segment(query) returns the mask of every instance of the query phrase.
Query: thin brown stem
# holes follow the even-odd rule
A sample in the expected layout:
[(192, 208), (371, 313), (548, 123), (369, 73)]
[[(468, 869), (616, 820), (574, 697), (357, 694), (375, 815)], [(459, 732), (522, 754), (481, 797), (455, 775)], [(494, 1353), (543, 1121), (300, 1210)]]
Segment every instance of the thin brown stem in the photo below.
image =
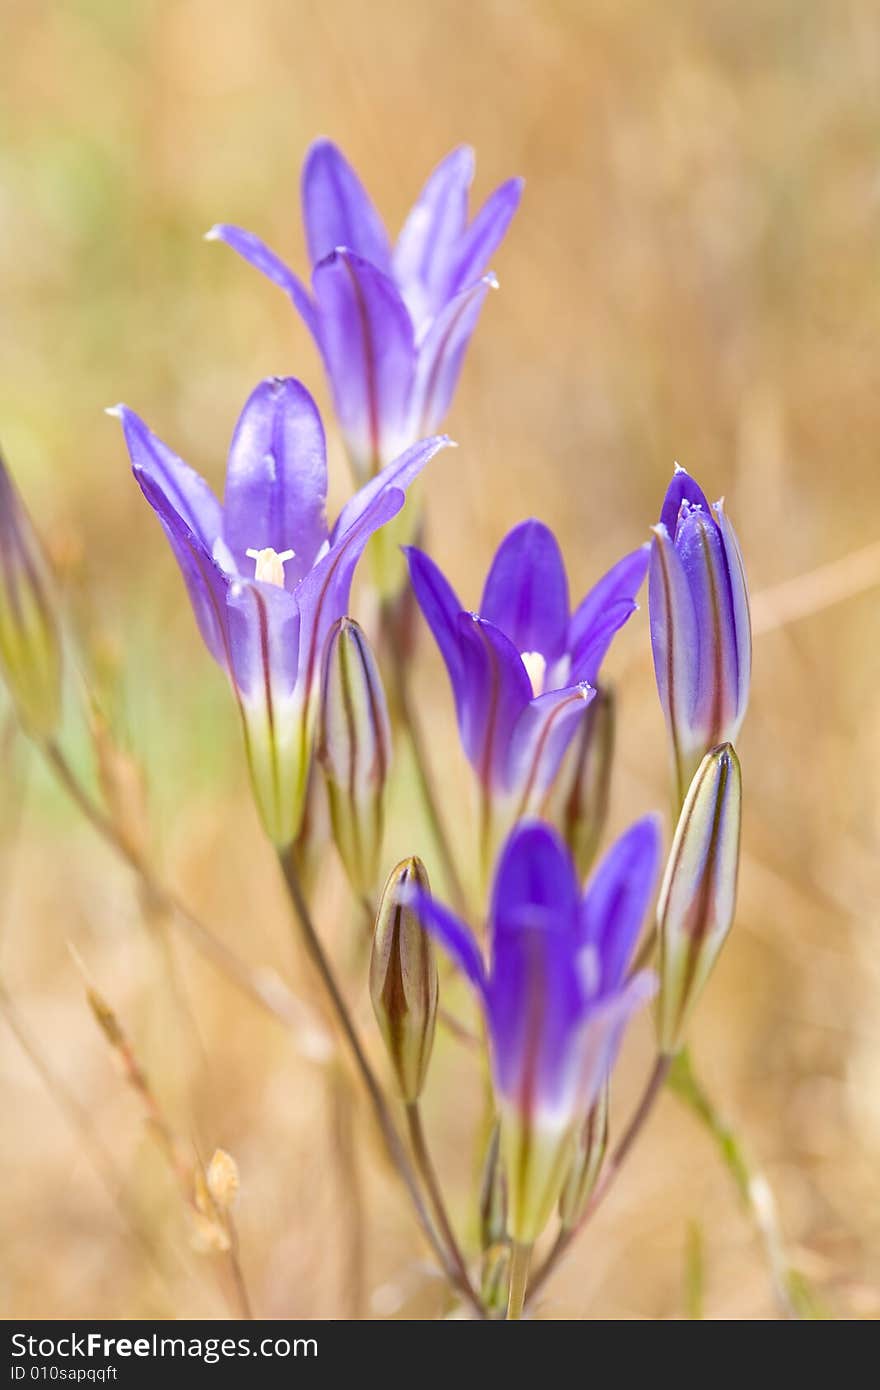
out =
[(442, 815), (420, 723), (410, 695), (406, 666), (396, 634), (393, 614), (387, 604), (382, 609), (383, 631), (389, 652), (394, 686), (394, 695), (411, 746), (416, 774), (423, 803), (455, 907), (463, 915), (467, 910), (467, 897), (459, 873), (444, 819)]
[(334, 1015), (346, 1041), (364, 1085), (389, 1157), (408, 1192), (421, 1227), (451, 1284), (466, 1298), (478, 1316), (485, 1317), (485, 1311), (468, 1284), (463, 1285), (449, 1254), (437, 1234), (424, 1203), (417, 1180), (392, 1117), (384, 1095), (355, 1028), (348, 1006), (339, 988), (332, 968), (321, 944), (290, 855), (280, 854), (280, 861), (285, 881), (299, 925), (301, 937), (308, 955), (322, 982)]
[(419, 1103), (415, 1101), (406, 1105), (407, 1122), (416, 1165), (421, 1175), (430, 1200), (436, 1221), (457, 1271), (460, 1285), (468, 1288), (470, 1302), (479, 1304), (480, 1300), (472, 1284), (460, 1246), (452, 1226), (437, 1174), (430, 1153), (424, 1129)]
[(563, 1227), (546, 1258), (535, 1274), (529, 1292), (530, 1299), (534, 1298), (565, 1256), (574, 1240), (604, 1200), (650, 1115), (667, 1078), (673, 1059), (661, 1053), (657, 1058), (638, 1105), (627, 1128), (607, 1164), (579, 1221), (573, 1227)]

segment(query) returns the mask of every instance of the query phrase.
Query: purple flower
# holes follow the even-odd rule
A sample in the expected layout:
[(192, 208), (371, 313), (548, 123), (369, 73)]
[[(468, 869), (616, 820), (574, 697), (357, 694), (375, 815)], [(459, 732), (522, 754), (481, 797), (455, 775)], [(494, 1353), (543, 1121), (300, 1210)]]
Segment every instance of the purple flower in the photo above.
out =
[(572, 1158), (575, 1137), (611, 1071), (627, 1020), (654, 993), (655, 977), (644, 972), (628, 978), (629, 964), (652, 893), (659, 863), (660, 839), (656, 819), (650, 816), (634, 824), (607, 853), (582, 895), (571, 857), (556, 832), (537, 821), (516, 826), (503, 848), (494, 882), (490, 914), (490, 962), (487, 968), (480, 947), (468, 927), (426, 894), (416, 900), (426, 928), (439, 939), (471, 982), (484, 1010), (490, 1042), (493, 1080), (501, 1117), (513, 1238), (526, 1244), (538, 1237), (558, 1198)]
[(711, 506), (690, 476), (678, 466), (667, 493), (652, 545), (649, 593), (650, 624), (657, 685), (670, 735), (679, 806), (702, 757), (715, 746), (736, 740), (747, 708), (751, 670), (751, 634), (747, 584), (737, 538), (720, 501)]
[(501, 543), (488, 574), (478, 613), (466, 611), (435, 563), (414, 546), (406, 550), (414, 592), (443, 656), (453, 690), (463, 748), (488, 796), (515, 804), (517, 816), (536, 812), (594, 691), (599, 668), (614, 635), (636, 609), (635, 598), (648, 566), (648, 546), (641, 547), (613, 566), (571, 614), (567, 578), (559, 547), (550, 529), (531, 519), (514, 528)]
[(422, 441), (349, 500), (331, 531), (325, 517), (327, 478), (324, 432), (313, 398), (297, 380), (273, 378), (262, 381), (245, 404), (230, 445), (223, 505), (200, 476), (152, 434), (142, 420), (124, 405), (113, 408), (122, 423), (135, 477), (162, 524), (183, 575), (203, 639), (212, 655), (228, 673), (239, 706), (255, 797), (268, 834), (282, 848), (294, 838), (300, 822), (312, 749), (322, 652), (329, 629), (346, 611), (354, 568), (370, 536), (402, 508), (406, 487), (447, 440), (442, 437)]
[(464, 146), (453, 151), (430, 176), (392, 249), (383, 224), (354, 170), (331, 141), (319, 140), (310, 147), (302, 173), (302, 208), (312, 272), (312, 292), (257, 236), (229, 225), (216, 225), (207, 236), (225, 242), (287, 292), (321, 352), (354, 471), (359, 481), (372, 475), (416, 440), (437, 430), (449, 408), (465, 351), (489, 288), (497, 283), (486, 269), (519, 203), (523, 182), (513, 178), (496, 190), (473, 219), (468, 221), (468, 191), (474, 172), (473, 152)]

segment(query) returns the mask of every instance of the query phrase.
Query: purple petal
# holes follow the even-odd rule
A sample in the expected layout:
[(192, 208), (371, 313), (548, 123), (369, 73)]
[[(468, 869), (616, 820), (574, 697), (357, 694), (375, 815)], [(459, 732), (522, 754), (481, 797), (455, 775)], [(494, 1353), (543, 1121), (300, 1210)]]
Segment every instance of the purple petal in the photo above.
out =
[(207, 234), (206, 239), (221, 241), (230, 246), (240, 256), (288, 294), (311, 334), (317, 339), (317, 327), (315, 306), (306, 286), (264, 242), (254, 234), (228, 224), (217, 224)]
[(438, 567), (425, 553), (415, 547), (405, 547), (413, 591), (446, 665), (460, 718), (466, 692), (462, 676), (461, 638), (458, 623), (459, 614), (463, 611), (459, 599)]
[(583, 941), (597, 949), (601, 974), (600, 989), (604, 993), (617, 989), (622, 983), (655, 888), (661, 853), (661, 835), (657, 816), (647, 816), (637, 822), (616, 841), (592, 875), (581, 905), (581, 930)]
[(263, 706), (268, 730), (274, 730), (279, 713), (274, 705), (292, 694), (297, 682), (300, 620), (296, 597), (284, 589), (265, 583), (237, 580), (228, 587), (228, 621), (232, 674), (239, 693), (247, 703)]
[(196, 535), (169, 500), (156, 480), (142, 468), (133, 470), (143, 493), (161, 522), (183, 576), (201, 635), (213, 657), (229, 671), (230, 665), (226, 619), (226, 597), (229, 580), (211, 556), (200, 537)]
[(468, 192), (474, 174), (474, 156), (471, 147), (463, 146), (452, 151), (431, 174), (404, 224), (393, 253), (394, 274), (416, 322), (436, 312), (445, 297), (452, 260), (467, 222)]
[(303, 168), (301, 189), (303, 213), (309, 253), (313, 266), (337, 248), (347, 247), (382, 271), (390, 272), (390, 247), (384, 226), (357, 175), (335, 145), (328, 140), (322, 139), (312, 143)]
[(300, 583), (295, 594), (300, 613), (301, 621), (299, 648), (300, 654), (299, 677), (307, 694), (313, 690), (318, 673), (327, 634), (334, 623), (347, 613), (350, 589), (355, 567), (371, 535), (401, 510), (405, 499), (403, 491), (396, 487), (387, 487), (380, 492), (352, 525), (332, 542), (329, 549)]
[(359, 256), (347, 250), (334, 251), (315, 267), (313, 285), (319, 308), (321, 348), (332, 387), (339, 422), (359, 469), (368, 476), (393, 458), (408, 443), (410, 399), (415, 363), (415, 351), (412, 322), (398, 291), (391, 279)]
[(135, 476), (142, 486), (145, 476), (154, 482), (166, 501), (210, 555), (222, 530), (222, 513), (220, 504), (207, 484), (194, 469), (185, 463), (151, 432), (143, 421), (125, 405), (119, 405), (110, 412), (120, 419)]
[(580, 1031), (583, 1010), (579, 976), (568, 932), (554, 928), (554, 921), (546, 908), (532, 908), (533, 924), (496, 933), (488, 995), (488, 1008), (495, 1089), (531, 1124), (548, 1119), (554, 1128), (563, 1128), (572, 1119), (576, 1096), (573, 1071), (573, 1045)]
[(519, 652), (538, 652), (552, 665), (565, 650), (569, 611), (568, 583), (560, 550), (553, 533), (544, 524), (530, 519), (515, 527), (503, 540), (496, 553), (486, 581), (480, 607), (480, 614), (501, 629)]
[(449, 294), (456, 293), (481, 276), (503, 238), (519, 204), (525, 182), (520, 178), (512, 178), (499, 187), (488, 199), (474, 219), (462, 240), (451, 273), (448, 289)]
[(327, 475), (324, 433), (317, 407), (306, 389), (294, 379), (271, 378), (262, 382), (248, 399), (233, 435), (226, 476), (224, 531), (227, 544), (243, 577), (253, 572), (253, 561), (245, 552), (270, 548), (279, 553), (293, 549), (296, 556), (285, 563), (285, 585), (290, 591), (310, 568), (327, 537), (326, 509)]
[(423, 433), (438, 428), (448, 411), (461, 370), (464, 356), (489, 290), (498, 286), (494, 276), (488, 275), (449, 300), (436, 316), (418, 349), (415, 376), (412, 393), (411, 415), (414, 433)]
[(350, 528), (382, 491), (390, 487), (396, 487), (405, 491), (435, 454), (453, 443), (447, 436), (443, 435), (420, 440), (384, 468), (352, 496), (343, 508), (333, 529), (331, 540), (333, 544)]
[(531, 698), (531, 685), (518, 652), (502, 632), (477, 614), (459, 613), (457, 620), (460, 636), (461, 667), (460, 684), (462, 697), (458, 709), (460, 735), (465, 752), (485, 788), (505, 787), (510, 742), (516, 722)]
[(412, 904), (418, 913), (423, 926), (440, 942), (473, 985), (484, 995), (486, 988), (486, 977), (483, 959), (478, 943), (468, 926), (429, 894), (419, 890), (412, 895)]
[(574, 1113), (584, 1115), (589, 1111), (612, 1070), (626, 1027), (633, 1015), (651, 999), (657, 990), (657, 979), (650, 971), (641, 971), (625, 984), (624, 988), (596, 1004), (584, 1014), (582, 1025), (572, 1045), (573, 1071)]
[(597, 683), (601, 667), (614, 636), (638, 609), (638, 605), (632, 600), (622, 600), (613, 603), (601, 614), (592, 628), (586, 632), (580, 644), (572, 653), (571, 668), (571, 678)]
[(748, 588), (742, 556), (736, 534), (725, 513), (723, 501), (718, 501), (713, 509), (721, 537), (730, 592), (730, 600), (735, 635), (734, 640), (736, 654), (737, 682), (736, 718), (729, 734), (730, 739), (735, 739), (748, 705), (751, 675), (751, 624)]
[(570, 933), (569, 950), (575, 951), (574, 935), (579, 907), (579, 887), (573, 861), (562, 839), (552, 827), (536, 820), (518, 824), (509, 835), (502, 849), (495, 875), (490, 916), (494, 943), (500, 935), (536, 925), (555, 931)]
[(554, 778), (567, 748), (596, 693), (593, 687), (583, 683), (542, 695), (532, 700), (522, 711), (513, 730), (506, 762), (505, 785), (519, 795), (519, 815), (527, 814), (536, 810)]
[(682, 503), (687, 502), (691, 508), (699, 507), (707, 516), (711, 516), (711, 509), (704, 493), (685, 470), (676, 464), (674, 475), (667, 490), (661, 512), (660, 523), (665, 526), (671, 539), (675, 540), (681, 511)]
[(691, 595), (697, 627), (698, 672), (690, 713), (691, 728), (702, 731), (705, 748), (732, 738), (737, 721), (738, 694), (738, 652), (726, 553), (719, 528), (711, 512), (707, 513), (684, 502), (681, 510), (675, 545)]
[[(695, 704), (699, 677), (699, 641), (695, 610), (690, 588), (680, 557), (665, 526), (661, 524), (655, 527), (651, 553), (649, 587), (649, 611), (653, 658), (658, 691), (672, 741), (674, 760), (681, 773), (690, 739), (691, 712)], [(683, 796), (686, 785), (679, 790)]]
[[(644, 580), (650, 557), (650, 545), (644, 545), (621, 559), (599, 580), (582, 601), (572, 616), (569, 629), (568, 646), (577, 667), (577, 679), (595, 680), (600, 665), (613, 635), (636, 609), (635, 599)], [(609, 625), (609, 617), (613, 613), (617, 620)]]

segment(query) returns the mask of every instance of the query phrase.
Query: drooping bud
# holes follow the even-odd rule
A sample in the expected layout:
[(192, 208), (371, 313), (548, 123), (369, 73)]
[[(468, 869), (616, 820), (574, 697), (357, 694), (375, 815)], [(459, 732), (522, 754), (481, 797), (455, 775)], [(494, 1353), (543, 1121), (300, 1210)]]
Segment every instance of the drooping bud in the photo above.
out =
[(600, 687), (587, 709), (565, 755), (549, 794), (546, 812), (547, 818), (560, 829), (573, 856), (580, 876), (584, 879), (591, 868), (607, 819), (615, 737), (615, 704), (613, 694), (608, 688)]
[(39, 739), (48, 739), (55, 731), (61, 714), (61, 641), (50, 592), (47, 568), (39, 542), (3, 461), (0, 456), (0, 667), (20, 719), (28, 733)]
[(662, 1054), (673, 1055), (680, 1047), (691, 1012), (714, 966), (733, 921), (738, 873), (742, 794), (740, 765), (734, 748), (727, 743), (705, 755), (688, 790), (675, 833), (658, 904), (660, 994), (658, 1008), (659, 1047)]
[(703, 756), (712, 748), (736, 740), (748, 703), (751, 668), (751, 637), (748, 593), (740, 547), (721, 501), (711, 506), (700, 489), (684, 470), (678, 467), (667, 492), (652, 544), (649, 589), (650, 626), (657, 685), (670, 736), (678, 807)]
[(599, 1176), (607, 1148), (609, 1120), (609, 1082), (606, 1081), (577, 1136), (575, 1152), (570, 1170), (560, 1196), (559, 1209), (560, 1221), (564, 1229), (571, 1229), (576, 1227), (584, 1213)]
[(425, 866), (414, 856), (398, 864), (389, 876), (382, 894), (376, 919), (369, 973), (370, 994), (375, 1014), (385, 1041), (403, 1099), (408, 1103), (416, 1102), (423, 1088), (434, 1040), (438, 998), (438, 975), (432, 942), (421, 926), (417, 910), (407, 901), (414, 892), (429, 893), (429, 885)]
[(369, 893), (374, 886), (380, 858), (384, 823), (384, 795), (391, 755), (391, 739), (385, 696), (377, 665), (361, 627), (345, 616), (336, 623), (328, 638), (323, 675), (318, 755), (325, 774), (333, 833), (343, 864), (356, 894)]

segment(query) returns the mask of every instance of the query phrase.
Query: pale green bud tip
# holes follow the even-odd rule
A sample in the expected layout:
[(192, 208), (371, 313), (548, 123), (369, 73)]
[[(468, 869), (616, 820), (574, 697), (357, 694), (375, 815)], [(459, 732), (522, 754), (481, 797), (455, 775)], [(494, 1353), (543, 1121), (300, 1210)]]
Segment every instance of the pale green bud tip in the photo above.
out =
[(32, 736), (42, 739), (52, 737), (60, 718), (62, 658), (60, 637), (46, 565), (39, 542), (2, 459), (0, 457), (0, 668), (22, 723)]
[(670, 1056), (679, 1049), (694, 1005), (713, 968), (733, 922), (738, 874), (742, 792), (740, 763), (731, 743), (711, 750), (700, 763), (686, 795), (667, 864), (658, 907), (660, 950), (658, 1023), (660, 1050)]
[(395, 1072), (403, 1099), (408, 1103), (417, 1100), (423, 1088), (434, 1040), (438, 998), (438, 975), (432, 943), (422, 927), (416, 910), (407, 904), (413, 890), (429, 893), (428, 874), (419, 858), (410, 858), (399, 863), (389, 876), (381, 897), (374, 930), (369, 979), (371, 1001)]
[(361, 627), (345, 616), (336, 623), (328, 640), (324, 665), (317, 753), (326, 779), (333, 832), (342, 861), (356, 893), (367, 893), (373, 889), (380, 859), (384, 822), (384, 795), (391, 758), (391, 735), (385, 696), (377, 664)]

